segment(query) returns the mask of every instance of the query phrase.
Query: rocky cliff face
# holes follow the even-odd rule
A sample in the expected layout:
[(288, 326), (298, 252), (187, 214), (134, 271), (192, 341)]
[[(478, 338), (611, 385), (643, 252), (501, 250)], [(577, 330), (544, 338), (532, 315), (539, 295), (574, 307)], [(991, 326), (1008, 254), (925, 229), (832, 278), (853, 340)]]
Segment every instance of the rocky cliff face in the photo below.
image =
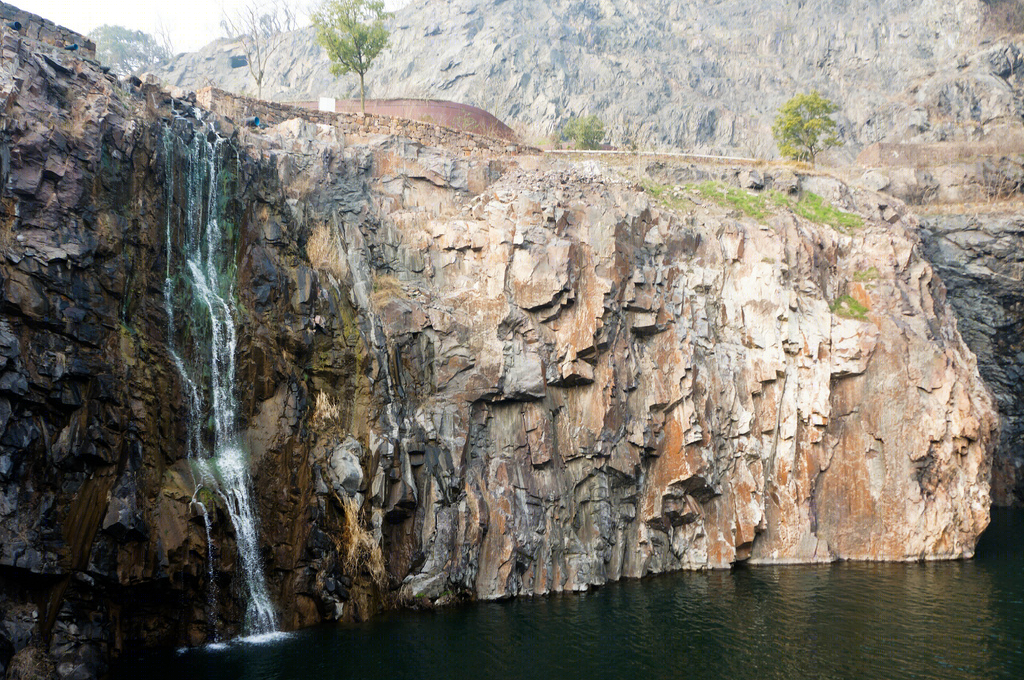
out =
[[(189, 388), (174, 369), (165, 296), (191, 215), (216, 216), (224, 235), (237, 329), (237, 429), (251, 461), (266, 579), (283, 628), (364, 617), (385, 605), (563, 591), (675, 569), (842, 559), (919, 560), (970, 556), (987, 519), (996, 411), (950, 315), (944, 287), (920, 253), (913, 216), (891, 199), (822, 177), (743, 173), (755, 210), (736, 208), (725, 185), (645, 190), (605, 168), (554, 164), (540, 157), (456, 153), (393, 136), (343, 135), (337, 127), (294, 119), (260, 132), (244, 129), (153, 87), (120, 83), (88, 64), (29, 41), (5, 41), (0, 356), (0, 661), (14, 673), (35, 662), (66, 678), (101, 674), (110, 655), (137, 645), (195, 643), (239, 633), (246, 595), (225, 498), (197, 487), (189, 437), (208, 438), (212, 426), (189, 415)], [(211, 176), (203, 175), (183, 150), (217, 138)], [(205, 334), (199, 321), (175, 341), (201, 349)]]
[[(764, 157), (775, 153), (769, 127), (780, 104), (797, 92), (817, 88), (840, 103), (840, 130), (851, 159), (864, 145), (885, 139), (938, 140), (1008, 124), (1018, 126), (1021, 109), (1019, 57), (1004, 58), (1008, 48), (1016, 55), (1014, 44), (990, 39), (1008, 28), (993, 20), (992, 6), (980, 0), (818, 0), (679, 2), (664, 0), (515, 0), (415, 0), (397, 12), (392, 25), (392, 46), (367, 74), (370, 97), (435, 97), (477, 105), (536, 138), (558, 130), (573, 116), (595, 112), (609, 124), (612, 142)], [(310, 100), (321, 96), (352, 96), (358, 81), (334, 78), (310, 28), (293, 33), (270, 64), (263, 95), (282, 100)], [(211, 83), (236, 92), (253, 88), (245, 68), (231, 68), (231, 56), (241, 54), (238, 46), (224, 40), (193, 54), (180, 55), (158, 75), (170, 84), (194, 89)]]
[[(308, 431), (310, 373), (346, 398), (334, 421), (356, 436), (367, 429), (368, 376), (358, 363), (366, 358), (351, 306), (338, 292), (319, 294), (318, 314), (310, 315), (315, 278), (307, 265), (276, 174), (229, 142), (219, 146), (221, 201), (213, 205), (188, 188), (202, 173), (185, 151), (214, 133), (194, 117), (192, 105), (117, 80), (44, 44), (5, 35), (3, 141), (3, 232), (0, 407), (0, 617), (0, 663), (39, 678), (48, 657), (61, 677), (95, 677), (125, 645), (198, 643), (239, 633), (246, 595), (227, 500), (198, 487), (195, 463), (187, 454), (194, 427), (205, 440), (207, 425), (190, 419), (189, 396), (170, 355), (164, 294), (169, 248), (177, 254), (184, 246), (189, 215), (218, 213), (229, 238), (240, 317), (237, 355), (239, 428), (256, 472), (263, 556), (274, 599), (289, 603), (279, 612), (279, 624), (291, 628), (341, 616), (364, 616), (380, 606), (344, 569), (339, 547), (347, 535), (342, 507), (332, 500), (332, 445), (321, 437), (315, 466)], [(204, 331), (198, 313), (189, 315), (181, 345), (201, 353)], [(210, 528), (205, 527), (200, 503), (209, 509)], [(358, 169), (360, 158), (343, 161)]]
[[(500, 2), (473, 0), (440, 3), (429, 0), (411, 3), (398, 12), (392, 26), (394, 46), (369, 73), (372, 96), (417, 96), (453, 99), (482, 106), (513, 124), (531, 143), (562, 127), (573, 114), (596, 113), (609, 124), (611, 142), (765, 158), (776, 154), (769, 126), (779, 105), (794, 93), (816, 87), (841, 105), (836, 117), (845, 146), (825, 160), (836, 165), (857, 163), (874, 169), (861, 182), (918, 207), (942, 203), (941, 212), (955, 215), (961, 203), (1010, 201), (999, 213), (1020, 213), (1019, 197), (1024, 186), (1024, 81), (1019, 22), (1009, 21), (1020, 0), (905, 2), (683, 2)], [(278, 98), (309, 99), (324, 93), (352, 96), (355, 79), (334, 81), (310, 30), (291, 35), (271, 69), (269, 93)], [(193, 88), (211, 81), (237, 91), (251, 87), (245, 68), (231, 69), (230, 60), (240, 49), (226, 40), (191, 55), (181, 55), (159, 75), (170, 83)], [(1000, 342), (990, 334), (980, 341), (986, 319), (973, 314), (986, 306), (957, 306), (960, 322), (977, 330), (971, 348), (986, 358)], [(999, 469), (1016, 470), (1020, 449), (1005, 437), (998, 451)], [(1012, 352), (991, 364), (984, 357), (985, 375), (997, 375), (1018, 360)], [(1020, 496), (1002, 491), (1018, 485), (1014, 482), (997, 486), (996, 503), (1024, 503)], [(1020, 312), (1009, 306), (1006, 319), (1020, 321)], [(970, 206), (959, 212), (965, 222), (976, 213)], [(984, 286), (998, 291), (998, 276)]]
[(999, 450), (993, 472), (993, 499), (1003, 504), (1024, 504), (1024, 399), (1020, 393), (1024, 380), (1024, 262), (1021, 244), (1024, 239), (1024, 224), (1020, 215), (953, 216), (932, 216), (922, 220), (922, 237), (925, 255), (935, 266), (949, 291), (949, 299), (959, 318), (959, 330), (978, 357), (982, 375), (995, 395), (1002, 422)]

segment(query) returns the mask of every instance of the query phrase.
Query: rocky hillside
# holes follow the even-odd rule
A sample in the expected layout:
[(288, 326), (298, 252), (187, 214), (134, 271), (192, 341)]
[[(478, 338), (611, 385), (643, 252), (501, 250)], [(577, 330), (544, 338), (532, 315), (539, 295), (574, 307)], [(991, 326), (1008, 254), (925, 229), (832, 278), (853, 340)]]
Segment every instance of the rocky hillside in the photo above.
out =
[[(412, 0), (392, 21), (392, 46), (368, 74), (370, 97), (434, 97), (477, 105), (536, 138), (560, 129), (571, 116), (596, 112), (610, 125), (615, 143), (633, 140), (642, 145), (762, 157), (775, 154), (769, 126), (779, 105), (795, 93), (815, 87), (842, 105), (838, 117), (850, 159), (865, 145), (885, 139), (935, 140), (990, 132), (1002, 124), (1021, 125), (1021, 60), (1014, 46), (1009, 61), (1002, 56), (1011, 43), (991, 38), (1012, 28), (983, 0), (786, 0), (752, 3), (741, 0)], [(271, 63), (263, 95), (280, 100), (310, 100), (322, 95), (354, 96), (355, 78), (333, 79), (311, 29), (293, 32)], [(245, 68), (231, 68), (231, 56), (241, 54), (239, 47), (223, 40), (196, 53), (181, 55), (158, 75), (169, 84), (193, 89), (212, 84), (237, 92), (254, 89)]]
[[(259, 523), (257, 551), (281, 628), (369, 616), (379, 608), (585, 589), (624, 577), (757, 563), (943, 559), (969, 556), (988, 521), (990, 475), (997, 428), (993, 402), (951, 314), (943, 285), (921, 253), (916, 219), (899, 201), (821, 176), (771, 168), (711, 171), (639, 185), (604, 165), (561, 163), (469, 137), (440, 148), (423, 144), (399, 121), (384, 135), (357, 118), (300, 111), (267, 130), (252, 130), (137, 79), (123, 82), (59, 49), (4, 33), (0, 304), (0, 659), (10, 677), (92, 677), (126, 647), (206, 642), (244, 631), (246, 560), (231, 498), (204, 476), (203, 446), (227, 425), (246, 456)], [(202, 290), (188, 317), (174, 318), (197, 238), (211, 239), (219, 291)], [(214, 345), (232, 350), (186, 381), (176, 364)], [(199, 319), (216, 297), (230, 311), (230, 343)], [(212, 378), (229, 365), (238, 380), (230, 395), (215, 394)], [(234, 422), (218, 423), (217, 398), (238, 400)]]

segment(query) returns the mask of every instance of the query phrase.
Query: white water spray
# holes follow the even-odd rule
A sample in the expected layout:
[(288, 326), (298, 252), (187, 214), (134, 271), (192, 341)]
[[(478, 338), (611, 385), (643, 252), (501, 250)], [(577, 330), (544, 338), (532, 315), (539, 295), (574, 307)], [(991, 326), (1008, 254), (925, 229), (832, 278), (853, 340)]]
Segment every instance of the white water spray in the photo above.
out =
[(208, 585), (206, 611), (210, 633), (210, 641), (215, 642), (219, 641), (219, 636), (216, 625), (216, 607), (217, 589), (215, 577), (214, 558), (212, 535), (212, 524), (208, 510), (205, 504), (196, 498), (202, 486), (197, 486), (191, 502), (199, 508), (203, 518), (207, 544), (207, 571)]
[[(233, 254), (223, 234), (219, 218), (222, 139), (203, 129), (193, 134), (184, 154), (176, 154), (177, 139), (170, 129), (165, 129), (164, 141), (167, 206), (166, 240), (167, 264), (164, 292), (170, 354), (181, 378), (189, 407), (188, 454), (200, 483), (219, 493), (235, 530), (238, 556), (248, 595), (244, 630), (247, 635), (262, 635), (276, 630), (275, 612), (267, 590), (259, 548), (257, 518), (252, 497), (247, 455), (236, 432), (237, 404), (234, 396), (236, 335), (233, 301), (234, 293)], [(186, 163), (182, 225), (181, 265), (172, 262), (176, 197), (173, 184), (175, 160)], [(176, 340), (179, 334), (188, 339), (187, 346), (179, 349)], [(212, 548), (209, 552), (212, 585)], [(204, 521), (210, 520), (203, 505)]]

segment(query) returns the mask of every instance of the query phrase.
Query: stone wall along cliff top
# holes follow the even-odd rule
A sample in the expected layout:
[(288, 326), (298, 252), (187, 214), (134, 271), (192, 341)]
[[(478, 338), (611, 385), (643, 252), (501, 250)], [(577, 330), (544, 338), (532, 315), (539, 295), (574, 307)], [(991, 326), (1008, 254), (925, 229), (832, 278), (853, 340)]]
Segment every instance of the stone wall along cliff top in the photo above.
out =
[[(365, 111), (378, 116), (393, 117), (432, 123), (462, 131), (509, 140), (516, 138), (512, 129), (487, 111), (470, 105), (454, 102), (429, 99), (372, 99), (365, 102)], [(357, 98), (348, 100), (334, 100), (335, 111), (341, 113), (361, 113), (361, 102)], [(319, 110), (320, 101), (293, 101), (295, 106), (307, 109)]]
[(932, 166), (976, 160), (981, 158), (1006, 156), (1024, 153), (1024, 130), (1010, 130), (995, 140), (972, 142), (963, 141), (924, 143), (876, 143), (867, 147), (857, 157), (858, 164), (869, 167), (913, 167)]
[(295, 118), (338, 127), (345, 134), (347, 141), (361, 141), (373, 135), (395, 135), (409, 138), (426, 146), (457, 150), (467, 155), (501, 155), (506, 156), (539, 153), (538, 149), (505, 140), (452, 129), (444, 126), (401, 118), (368, 114), (323, 112), (292, 105), (237, 96), (219, 89), (208, 87), (197, 92), (197, 103), (204, 108), (237, 121), (257, 115), (264, 124), (273, 125)]

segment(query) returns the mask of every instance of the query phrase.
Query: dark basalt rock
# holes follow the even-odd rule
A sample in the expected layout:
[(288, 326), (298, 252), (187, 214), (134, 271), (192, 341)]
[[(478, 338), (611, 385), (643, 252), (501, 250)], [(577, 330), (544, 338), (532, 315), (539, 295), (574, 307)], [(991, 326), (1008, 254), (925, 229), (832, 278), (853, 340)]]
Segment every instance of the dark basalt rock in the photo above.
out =
[[(167, 349), (163, 293), (167, 212), (182, 204), (180, 195), (166, 204), (167, 182), (182, 183), (186, 169), (174, 166), (175, 178), (165, 176), (164, 120), (182, 141), (207, 124), (150, 104), (166, 100), (140, 81), (127, 88), (105, 76), (97, 66), (66, 54), (34, 54), (47, 47), (26, 39), (4, 47), (17, 52), (16, 87), (2, 116), (5, 187), (0, 210), (0, 477), (0, 660), (9, 677), (93, 678), (105, 674), (109, 659), (127, 646), (203, 642), (213, 629), (220, 638), (238, 633), (243, 603), (236, 581), (233, 531), (218, 496), (206, 496), (215, 548), (211, 581), (204, 523), (192, 501), (195, 491), (185, 453), (186, 427), (181, 388)], [(335, 570), (341, 512), (334, 498), (310, 521), (317, 503), (307, 465), (311, 443), (306, 433), (312, 377), (351, 394), (366, 376), (352, 369), (360, 363), (340, 319), (321, 324), (314, 335), (309, 316), (324, 315), (324, 295), (313, 269), (297, 266), (300, 222), (287, 210), (276, 178), (229, 141), (231, 180), (251, 193), (232, 196), (223, 208), (242, 270), (238, 300), (243, 316), (239, 384), (261, 385), (257, 391), (239, 390), (246, 440), (253, 450), (266, 561), (276, 599), (293, 603), (307, 569), (315, 574), (305, 593), (330, 603), (359, 599), (347, 617), (370, 614), (365, 587), (355, 596), (349, 586), (327, 594), (314, 576)], [(321, 620), (315, 610), (284, 606), (280, 622), (289, 629)], [(280, 242), (264, 244), (262, 217), (273, 210)], [(349, 301), (341, 295), (329, 303), (352, 319)], [(215, 612), (190, 603), (205, 603), (212, 587), (218, 594)], [(339, 423), (347, 428), (362, 414), (349, 407)], [(51, 611), (32, 608), (39, 601), (55, 603)], [(336, 619), (340, 611), (331, 603), (324, 615)], [(259, 195), (272, 197), (274, 204), (254, 200)], [(314, 367), (315, 357), (330, 358)]]
[(1014, 214), (934, 216), (922, 219), (921, 236), (925, 255), (940, 274), (949, 294), (949, 300), (958, 318), (958, 327), (966, 342), (978, 358), (980, 372), (997, 399), (1001, 421), (1001, 432), (993, 468), (993, 501), (1001, 505), (1024, 505), (1024, 331), (1024, 219)]

